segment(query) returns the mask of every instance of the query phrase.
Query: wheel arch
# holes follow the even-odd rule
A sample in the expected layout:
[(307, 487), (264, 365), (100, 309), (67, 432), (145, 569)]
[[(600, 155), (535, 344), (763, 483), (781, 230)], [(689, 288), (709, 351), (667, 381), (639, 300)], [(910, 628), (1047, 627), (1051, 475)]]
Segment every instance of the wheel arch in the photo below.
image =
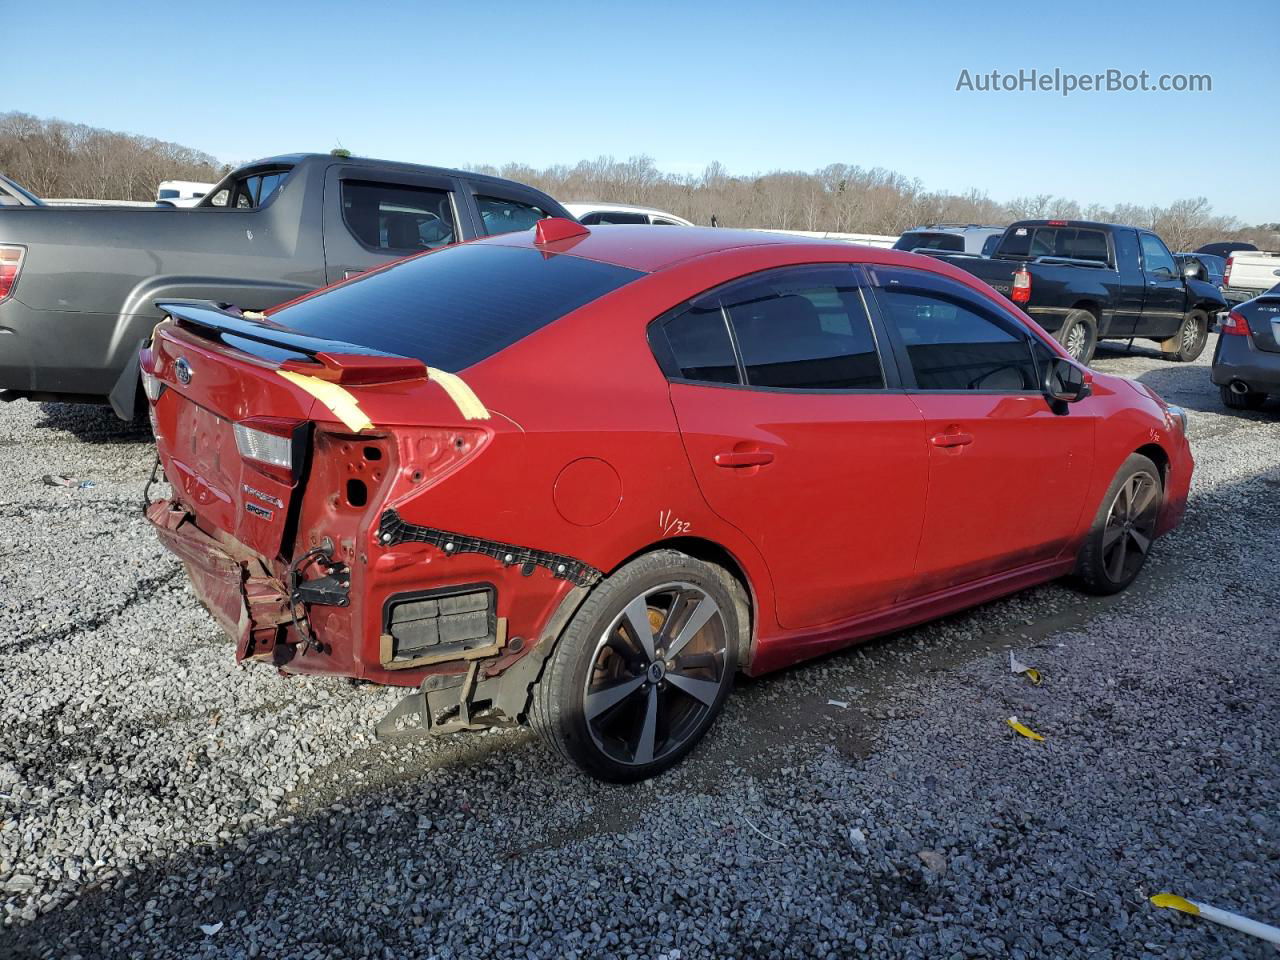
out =
[(707, 538), (694, 536), (682, 536), (659, 540), (648, 544), (624, 558), (606, 573), (611, 574), (642, 556), (660, 550), (675, 550), (724, 570), (729, 578), (728, 586), (738, 606), (739, 631), (738, 646), (738, 668), (743, 671), (750, 666), (760, 606), (757, 590), (742, 561), (723, 545)]
[(1161, 445), (1153, 442), (1138, 447), (1134, 453), (1144, 456), (1151, 460), (1158, 468), (1162, 485), (1167, 488), (1170, 463), (1170, 457)]
[(1097, 301), (1086, 298), (1078, 300), (1072, 304), (1071, 310), (1084, 310), (1092, 315), (1096, 323), (1100, 323), (1101, 319), (1101, 305)]

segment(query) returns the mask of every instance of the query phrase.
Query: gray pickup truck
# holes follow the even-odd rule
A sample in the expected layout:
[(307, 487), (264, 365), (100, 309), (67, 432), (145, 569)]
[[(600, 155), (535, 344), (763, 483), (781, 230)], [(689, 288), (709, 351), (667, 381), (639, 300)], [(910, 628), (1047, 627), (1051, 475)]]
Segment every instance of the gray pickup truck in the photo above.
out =
[(526, 229), (548, 216), (573, 218), (558, 202), (531, 187), (498, 178), (438, 168), (365, 159), (314, 154), (280, 156), (256, 162), (230, 173), (194, 208), (12, 206), (0, 209), (0, 399), (109, 402), (121, 418), (131, 419), (138, 402), (137, 352), (161, 317), (155, 301), (190, 298), (232, 303), (245, 310), (262, 310), (403, 256), (476, 237)]

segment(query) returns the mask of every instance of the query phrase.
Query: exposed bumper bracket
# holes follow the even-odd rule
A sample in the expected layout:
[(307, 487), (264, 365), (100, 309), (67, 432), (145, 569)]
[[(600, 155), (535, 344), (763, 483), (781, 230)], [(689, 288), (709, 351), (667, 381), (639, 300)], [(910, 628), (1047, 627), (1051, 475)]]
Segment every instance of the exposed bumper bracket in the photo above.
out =
[(489, 556), (508, 566), (521, 566), (527, 576), (536, 567), (542, 567), (551, 572), (554, 577), (571, 582), (578, 586), (592, 586), (603, 577), (601, 571), (572, 557), (496, 541), (482, 539), (406, 522), (392, 509), (382, 513), (377, 533), (378, 542), (386, 547), (406, 542), (424, 542), (436, 547), (449, 556), (462, 553), (473, 553)]
[[(462, 731), (481, 730), (497, 724), (497, 719), (486, 722), (473, 719), (471, 701), (476, 686), (480, 665), (480, 660), (471, 660), (456, 699), (452, 701), (449, 695), (457, 688), (441, 689), (441, 682), (444, 678), (436, 676), (426, 678), (418, 690), (406, 696), (375, 725), (375, 734), (378, 739), (423, 735), (445, 735)], [(434, 717), (456, 706), (457, 714), (437, 722)]]

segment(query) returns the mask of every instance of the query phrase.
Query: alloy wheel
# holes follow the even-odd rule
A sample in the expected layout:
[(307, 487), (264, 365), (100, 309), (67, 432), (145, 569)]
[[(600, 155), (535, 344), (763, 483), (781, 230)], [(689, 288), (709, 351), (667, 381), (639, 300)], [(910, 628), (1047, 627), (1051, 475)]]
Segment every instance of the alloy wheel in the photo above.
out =
[(1203, 341), (1207, 338), (1207, 328), (1199, 322), (1197, 318), (1191, 317), (1183, 325), (1180, 338), (1180, 343), (1184, 357), (1197, 355), (1202, 348)]
[(585, 684), (583, 708), (588, 730), (597, 747), (612, 760), (625, 765), (647, 765), (672, 753), (699, 733), (708, 715), (714, 710), (726, 681), (727, 634), (724, 617), (717, 603), (701, 587), (685, 582), (661, 584), (632, 599), (599, 637)]
[(1083, 361), (1087, 340), (1087, 332), (1082, 324), (1076, 323), (1068, 332), (1064, 347), (1070, 356), (1077, 361)]
[(1112, 582), (1121, 583), (1133, 577), (1142, 564), (1154, 538), (1159, 505), (1160, 483), (1147, 471), (1139, 471), (1128, 478), (1117, 493), (1111, 505), (1102, 537), (1103, 568)]

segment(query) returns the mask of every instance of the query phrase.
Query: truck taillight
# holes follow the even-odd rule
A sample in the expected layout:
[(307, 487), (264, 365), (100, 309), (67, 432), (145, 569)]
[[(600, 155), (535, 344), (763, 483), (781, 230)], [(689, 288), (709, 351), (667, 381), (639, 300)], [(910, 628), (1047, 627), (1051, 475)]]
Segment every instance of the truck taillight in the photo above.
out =
[(1016, 303), (1026, 303), (1030, 301), (1032, 283), (1030, 274), (1025, 265), (1014, 274), (1010, 299)]
[(1233, 262), (1234, 257), (1228, 257), (1223, 275), (1223, 286), (1229, 286)]
[(245, 420), (234, 424), (234, 432), (238, 451), (243, 459), (256, 469), (282, 483), (293, 485), (296, 472), (301, 463), (303, 444), (301, 433), (306, 423), (282, 418), (260, 417)]
[(26, 247), (14, 245), (0, 245), (0, 302), (5, 301), (11, 296), (21, 270)]
[(1228, 315), (1226, 320), (1219, 324), (1219, 333), (1226, 335), (1238, 335), (1249, 336), (1250, 332), (1248, 322), (1244, 316), (1238, 312), (1233, 310)]

